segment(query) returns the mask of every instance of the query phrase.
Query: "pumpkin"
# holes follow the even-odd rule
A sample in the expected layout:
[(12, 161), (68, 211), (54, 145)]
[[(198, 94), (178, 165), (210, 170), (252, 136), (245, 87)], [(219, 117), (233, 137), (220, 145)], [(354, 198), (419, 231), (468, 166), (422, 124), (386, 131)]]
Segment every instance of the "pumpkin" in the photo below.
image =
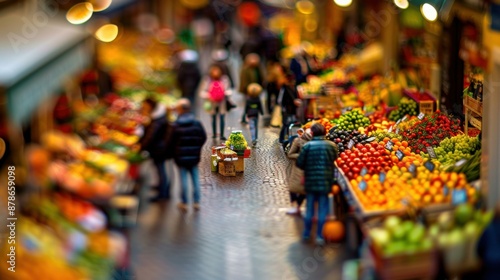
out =
[(332, 188), (332, 192), (335, 196), (336, 195), (340, 192), (340, 189), (338, 185), (333, 185)]
[(333, 220), (335, 221), (328, 221), (324, 224), (323, 229), (323, 236), (326, 241), (333, 242), (338, 242), (342, 241), (345, 235), (345, 229), (343, 223), (339, 221)]

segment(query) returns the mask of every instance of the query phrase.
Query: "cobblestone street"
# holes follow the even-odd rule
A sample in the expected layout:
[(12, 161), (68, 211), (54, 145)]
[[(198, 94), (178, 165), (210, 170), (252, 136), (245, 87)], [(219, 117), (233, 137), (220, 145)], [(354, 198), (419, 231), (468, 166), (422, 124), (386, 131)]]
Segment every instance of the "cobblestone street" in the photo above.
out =
[[(175, 207), (180, 198), (179, 178), (174, 178), (173, 198), (168, 202), (150, 204), (140, 217), (140, 224), (133, 233), (133, 260), (136, 279), (158, 280), (163, 279), (340, 279), (342, 262), (347, 257), (343, 246), (332, 245), (322, 248), (300, 242), (300, 236), (303, 225), (302, 218), (284, 214), (289, 206), (289, 196), (286, 184), (289, 163), (277, 141), (279, 129), (273, 128), (261, 128), (258, 146), (253, 149), (251, 158), (245, 160), (245, 172), (234, 177), (225, 177), (211, 172), (210, 165), (211, 146), (221, 142), (212, 139), (209, 117), (204, 111), (199, 114), (205, 126), (209, 139), (204, 150), (203, 159), (200, 165), (200, 176), (202, 197), (201, 211), (197, 213), (190, 209), (185, 215)], [(236, 96), (232, 99), (239, 104), (238, 108), (230, 112), (226, 118), (228, 126), (226, 136), (234, 129), (242, 130), (246, 138), (250, 139), (248, 128), (239, 124), (241, 113), (241, 97)]]

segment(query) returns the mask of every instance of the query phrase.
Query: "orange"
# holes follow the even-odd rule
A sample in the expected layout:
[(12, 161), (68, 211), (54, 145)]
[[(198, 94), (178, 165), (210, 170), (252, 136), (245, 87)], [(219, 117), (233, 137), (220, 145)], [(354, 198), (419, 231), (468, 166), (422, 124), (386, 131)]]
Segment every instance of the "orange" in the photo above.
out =
[(383, 140), (384, 143), (387, 143), (390, 139), (387, 137), (386, 136)]
[(402, 146), (407, 147), (408, 147), (408, 142), (407, 141), (403, 141), (401, 142)]

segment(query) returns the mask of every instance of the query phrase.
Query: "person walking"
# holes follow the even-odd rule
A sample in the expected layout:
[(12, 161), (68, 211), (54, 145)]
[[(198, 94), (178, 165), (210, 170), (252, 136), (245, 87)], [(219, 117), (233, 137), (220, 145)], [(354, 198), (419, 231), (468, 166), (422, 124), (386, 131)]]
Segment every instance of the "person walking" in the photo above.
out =
[(182, 99), (177, 102), (176, 108), (178, 115), (178, 119), (174, 122), (172, 131), (171, 146), (174, 151), (174, 160), (179, 169), (182, 189), (181, 201), (178, 206), (179, 210), (187, 211), (188, 195), (188, 176), (191, 175), (193, 187), (193, 206), (195, 210), (200, 210), (200, 189), (198, 165), (200, 161), (202, 148), (206, 141), (207, 137), (203, 125), (195, 117), (191, 112), (191, 102), (187, 99)]
[(201, 73), (198, 64), (198, 53), (193, 50), (183, 50), (178, 54), (179, 64), (177, 68), (177, 84), (182, 93), (182, 97), (189, 99), (192, 104), (195, 104), (195, 100), (196, 92), (198, 88), (201, 78)]
[(252, 141), (252, 145), (255, 146), (257, 142), (258, 135), (258, 131), (259, 115), (263, 115), (263, 108), (262, 104), (260, 100), (260, 96), (262, 92), (262, 88), (259, 84), (253, 83), (249, 85), (247, 90), (248, 94), (245, 107), (245, 113), (249, 122)]
[(167, 130), (171, 129), (166, 117), (166, 108), (162, 104), (158, 104), (155, 100), (148, 98), (143, 103), (141, 109), (142, 115), (149, 119), (149, 123), (145, 125), (143, 134), (138, 143), (138, 149), (148, 152), (155, 166), (159, 181), (158, 188), (158, 195), (151, 200), (154, 201), (158, 201), (168, 199), (170, 198), (170, 185), (165, 168), (165, 161), (167, 157), (164, 152), (167, 150), (167, 142), (169, 141), (166, 137)]
[(285, 72), (282, 65), (277, 61), (269, 61), (267, 67), (266, 83), (267, 99), (267, 111), (269, 115), (271, 115), (274, 107), (276, 105), (279, 91), (282, 86), (286, 80)]
[(217, 123), (217, 116), (219, 116), (220, 126), (220, 140), (226, 140), (224, 135), (225, 125), (225, 114), (227, 113), (228, 97), (231, 93), (229, 80), (227, 76), (222, 74), (223, 72), (219, 65), (215, 64), (209, 68), (209, 74), (202, 82), (200, 87), (201, 89), (200, 95), (205, 101), (204, 107), (207, 112), (212, 115), (212, 136), (213, 140), (217, 137), (216, 133)]
[(299, 130), (298, 132), (300, 136), (293, 141), (289, 150), (287, 156), (293, 163), (291, 172), (288, 181), (290, 197), (291, 207), (286, 213), (290, 215), (300, 214), (300, 208), (302, 204), (305, 199), (304, 184), (303, 180), (304, 178), (304, 171), (296, 166), (296, 162), (304, 145), (309, 142), (312, 138), (311, 132), (309, 131), (304, 132), (303, 130)]
[(212, 52), (212, 57), (213, 63), (217, 65), (222, 69), (222, 73), (228, 77), (230, 84), (230, 88), (233, 89), (235, 88), (235, 84), (231, 70), (229, 66), (229, 54), (227, 50), (223, 49), (217, 49)]
[(329, 209), (328, 195), (330, 192), (335, 180), (334, 175), (335, 168), (334, 163), (338, 156), (338, 147), (332, 142), (325, 139), (326, 130), (323, 125), (317, 123), (312, 125), (311, 132), (313, 137), (311, 141), (304, 145), (296, 162), (297, 167), (304, 171), (304, 186), (307, 200), (306, 215), (304, 220), (305, 226), (303, 234), (303, 240), (307, 242), (310, 238), (313, 220), (315, 213), (315, 204), (318, 203), (318, 219), (316, 241), (317, 245), (323, 245), (324, 241), (322, 233), (324, 223), (325, 223)]
[[(240, 81), (239, 92), (243, 93), (245, 96), (249, 96), (247, 90), (249, 85), (253, 83), (259, 84), (262, 88), (263, 84), (263, 79), (264, 79), (262, 71), (260, 67), (260, 56), (255, 53), (251, 53), (245, 57), (245, 62), (243, 67), (240, 73)], [(241, 123), (247, 123), (246, 120), (245, 113), (243, 112)]]
[(279, 93), (278, 98), (278, 104), (281, 105), (282, 113), (282, 125), (279, 137), (279, 141), (285, 148), (288, 143), (285, 140), (285, 136), (288, 132), (290, 124), (294, 123), (297, 119), (297, 109), (301, 106), (302, 102), (298, 97), (298, 93), (295, 85), (295, 81), (293, 73), (288, 73), (286, 77), (286, 82), (282, 86)]

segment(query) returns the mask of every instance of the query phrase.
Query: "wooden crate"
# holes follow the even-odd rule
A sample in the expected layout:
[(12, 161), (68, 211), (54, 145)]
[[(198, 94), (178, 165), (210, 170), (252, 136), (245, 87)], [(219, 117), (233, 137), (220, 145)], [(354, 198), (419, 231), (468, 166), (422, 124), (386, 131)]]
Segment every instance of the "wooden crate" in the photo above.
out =
[(231, 161), (223, 161), (219, 162), (219, 174), (223, 175), (224, 176), (236, 176), (235, 164)]
[(234, 161), (235, 169), (236, 172), (244, 172), (244, 156), (238, 156), (238, 160), (236, 161)]
[(434, 111), (434, 101), (420, 101), (419, 104), (419, 111), (427, 115), (432, 114)]
[(378, 248), (374, 248), (373, 243), (370, 247), (374, 260), (377, 273), (380, 279), (394, 280), (415, 279), (434, 279), (438, 269), (437, 264), (438, 258), (437, 251), (433, 250), (425, 252), (418, 252), (414, 254), (401, 254), (390, 257), (383, 256)]
[(464, 99), (464, 105), (474, 112), (482, 116), (482, 111), (483, 109), (482, 102), (479, 101), (469, 96), (466, 96)]

